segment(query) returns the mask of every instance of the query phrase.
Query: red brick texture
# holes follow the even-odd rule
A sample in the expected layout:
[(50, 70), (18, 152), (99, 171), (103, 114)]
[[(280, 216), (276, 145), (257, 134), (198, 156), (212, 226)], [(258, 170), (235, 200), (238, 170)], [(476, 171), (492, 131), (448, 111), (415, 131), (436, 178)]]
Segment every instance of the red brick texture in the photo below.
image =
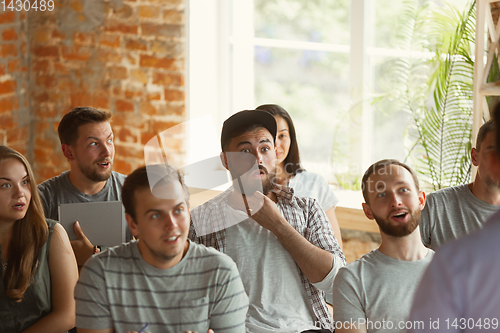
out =
[(27, 48), (28, 49), (26, 16), (19, 12), (6, 12), (0, 11), (0, 145), (7, 145), (19, 151), (28, 157), (29, 127), (28, 83)]
[[(31, 155), (38, 183), (69, 168), (61, 153), (56, 129), (58, 122), (65, 113), (78, 106), (92, 106), (113, 112), (112, 128), (115, 134), (116, 155), (114, 169), (119, 172), (128, 173), (144, 163), (143, 150), (144, 144), (156, 134), (185, 120), (184, 102), (184, 60), (185, 38), (184, 0), (134, 0), (90, 2), (93, 6), (87, 6), (85, 0), (60, 0), (53, 12), (29, 13), (29, 36), (30, 70), (29, 94), (32, 130), (27, 132), (32, 136)], [(22, 47), (19, 42), (23, 34), (10, 13), (0, 14), (2, 44), (0, 48), (0, 74), (8, 68), (9, 62), (20, 57)], [(10, 77), (0, 82), (0, 116), (11, 117), (9, 110), (23, 108), (23, 101), (15, 96), (26, 83)], [(0, 131), (0, 140), (6, 141), (9, 135), (4, 131)], [(14, 127), (18, 126), (19, 120), (9, 118)], [(21, 64), (19, 68), (27, 68)]]

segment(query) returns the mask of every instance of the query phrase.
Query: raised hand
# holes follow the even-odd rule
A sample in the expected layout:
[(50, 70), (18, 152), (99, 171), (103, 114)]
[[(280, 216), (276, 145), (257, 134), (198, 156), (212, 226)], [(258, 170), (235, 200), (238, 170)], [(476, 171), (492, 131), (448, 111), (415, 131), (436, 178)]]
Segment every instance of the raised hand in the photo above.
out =
[(77, 240), (70, 241), (72, 247), (76, 258), (78, 266), (83, 266), (88, 259), (94, 254), (93, 245), (85, 235), (82, 230), (80, 226), (78, 221), (74, 223), (74, 231), (77, 237)]
[(263, 227), (269, 230), (274, 233), (277, 227), (278, 227), (285, 221), (281, 214), (278, 207), (271, 199), (260, 192), (256, 191), (253, 196), (246, 197), (249, 207), (248, 212), (251, 217), (258, 223)]

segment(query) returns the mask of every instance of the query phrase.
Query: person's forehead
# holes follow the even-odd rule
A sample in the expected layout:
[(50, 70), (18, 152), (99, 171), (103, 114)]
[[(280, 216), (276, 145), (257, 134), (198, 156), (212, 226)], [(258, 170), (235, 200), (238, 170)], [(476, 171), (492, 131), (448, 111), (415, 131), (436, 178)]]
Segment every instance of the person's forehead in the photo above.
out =
[(277, 123), (278, 131), (278, 132), (284, 130), (289, 130), (288, 124), (286, 120), (282, 117), (278, 116), (275, 117)]
[(154, 186), (152, 191), (149, 187), (138, 188), (135, 193), (135, 200), (136, 208), (141, 207), (145, 210), (158, 208), (162, 210), (174, 207), (180, 203), (185, 201), (185, 195), (181, 184), (177, 181), (170, 181), (158, 186)]
[(7, 159), (0, 160), (0, 177), (5, 177), (10, 178), (13, 176), (23, 178), (27, 175), (27, 171), (25, 166), (21, 161), (16, 158), (5, 158)]
[(103, 137), (107, 138), (112, 132), (111, 126), (109, 122), (105, 121), (103, 122), (99, 122), (95, 123), (95, 122), (82, 125), (78, 128), (79, 139), (81, 139), (86, 140), (89, 136), (96, 137)]
[(413, 182), (413, 178), (410, 172), (405, 168), (399, 165), (391, 164), (380, 168), (376, 170), (371, 174), (369, 178), (373, 181), (382, 181), (393, 184), (403, 182)]
[(231, 143), (231, 145), (237, 145), (241, 142), (246, 141), (254, 141), (259, 142), (264, 139), (266, 139), (273, 143), (273, 138), (271, 134), (266, 128), (262, 127), (259, 127), (255, 129), (250, 131), (245, 132), (232, 138)]

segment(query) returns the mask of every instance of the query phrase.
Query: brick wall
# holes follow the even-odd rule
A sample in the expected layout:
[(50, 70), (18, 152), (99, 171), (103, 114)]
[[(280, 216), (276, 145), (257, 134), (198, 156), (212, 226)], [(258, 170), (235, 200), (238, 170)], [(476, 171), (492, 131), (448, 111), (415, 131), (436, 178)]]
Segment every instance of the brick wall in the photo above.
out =
[(27, 47), (27, 23), (25, 13), (15, 12), (5, 12), (0, 9), (0, 144), (9, 146), (17, 150), (26, 155), (28, 152), (29, 126), (28, 87)]
[(70, 167), (62, 156), (56, 130), (59, 119), (76, 106), (92, 106), (112, 112), (116, 152), (114, 170), (127, 174), (143, 163), (143, 145), (156, 134), (185, 120), (184, 99), (184, 53), (185, 49), (184, 26), (184, 0), (57, 0), (54, 12), (29, 13), (30, 91), (30, 106), (33, 125), (33, 141), (29, 148), (33, 153), (33, 165), (39, 182), (58, 174)]

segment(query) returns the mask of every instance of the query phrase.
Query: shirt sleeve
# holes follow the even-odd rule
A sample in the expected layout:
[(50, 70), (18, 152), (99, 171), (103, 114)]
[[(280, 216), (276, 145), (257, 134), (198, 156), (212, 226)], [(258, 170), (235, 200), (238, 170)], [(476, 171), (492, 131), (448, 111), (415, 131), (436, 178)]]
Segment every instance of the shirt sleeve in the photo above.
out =
[(331, 253), (334, 255), (334, 264), (333, 268), (337, 270), (346, 264), (346, 259), (334, 235), (334, 232), (328, 219), (325, 213), (315, 199), (311, 199), (308, 214), (308, 229), (306, 235), (305, 234), (306, 239), (314, 245)]
[(102, 267), (97, 257), (91, 257), (82, 268), (79, 279), (75, 288), (76, 312), (76, 327), (86, 329), (106, 329), (114, 327), (110, 311), (109, 302), (107, 296), (104, 276)]
[(210, 328), (214, 330), (214, 332), (226, 332), (245, 333), (245, 323), (249, 302), (240, 277), (236, 265), (232, 260), (228, 258), (230, 262), (230, 269), (227, 273), (222, 275), (217, 294), (217, 299), (212, 309), (210, 316)]
[(321, 281), (316, 283), (312, 283), (312, 285), (319, 289), (324, 291), (327, 295), (328, 299), (332, 298), (331, 297), (332, 292), (332, 288), (334, 281), (335, 277), (339, 270), (343, 265), (336, 264), (334, 260), (341, 260), (341, 259), (335, 256), (333, 256), (333, 266), (332, 268), (325, 278)]
[[(339, 269), (339, 271), (335, 279), (333, 287), (333, 305), (335, 321), (341, 321), (342, 323), (356, 323), (360, 320), (366, 320), (365, 310), (362, 303), (362, 298), (361, 289), (359, 285), (359, 280), (346, 268)], [(345, 324), (341, 327), (348, 328)]]
[(336, 206), (337, 205), (339, 201), (335, 194), (326, 180), (322, 177), (318, 175), (317, 179), (318, 187), (318, 201), (325, 212), (329, 209)]

